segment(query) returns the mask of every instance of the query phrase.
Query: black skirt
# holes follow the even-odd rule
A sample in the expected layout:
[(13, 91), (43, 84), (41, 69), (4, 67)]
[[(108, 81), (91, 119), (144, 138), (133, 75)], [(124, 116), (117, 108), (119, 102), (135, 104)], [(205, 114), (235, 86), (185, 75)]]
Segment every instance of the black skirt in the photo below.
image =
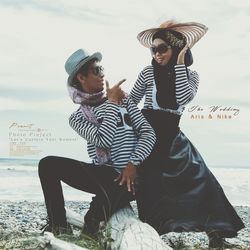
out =
[(139, 214), (140, 218), (150, 224), (161, 234), (169, 232), (184, 232), (195, 231), (216, 232), (222, 237), (232, 237), (236, 236), (238, 231), (244, 227), (244, 224), (226, 197), (221, 186), (208, 168), (197, 150), (179, 128), (179, 116), (162, 111), (147, 110), (143, 110), (144, 115), (156, 132), (157, 142), (151, 154), (139, 168), (138, 204)]

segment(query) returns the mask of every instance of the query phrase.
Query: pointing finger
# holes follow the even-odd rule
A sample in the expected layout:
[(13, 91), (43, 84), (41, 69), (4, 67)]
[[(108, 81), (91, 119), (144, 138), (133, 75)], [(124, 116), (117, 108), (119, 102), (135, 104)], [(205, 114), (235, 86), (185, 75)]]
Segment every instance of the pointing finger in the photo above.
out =
[(109, 84), (108, 80), (105, 80), (106, 88), (107, 89), (109, 89)]
[(120, 86), (122, 83), (126, 81), (126, 79), (123, 79), (117, 83), (116, 86)]

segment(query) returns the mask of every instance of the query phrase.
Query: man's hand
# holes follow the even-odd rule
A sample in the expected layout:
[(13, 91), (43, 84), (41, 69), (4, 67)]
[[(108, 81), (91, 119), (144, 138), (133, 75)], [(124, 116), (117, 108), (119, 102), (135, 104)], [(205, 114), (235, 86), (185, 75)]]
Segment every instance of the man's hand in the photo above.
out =
[(124, 185), (122, 184), (126, 183), (128, 191), (131, 192), (132, 190), (134, 196), (135, 194), (135, 190), (136, 172), (136, 167), (130, 162), (129, 161), (126, 167), (122, 172), (114, 181), (119, 181), (119, 185)]
[(126, 81), (126, 79), (124, 79), (120, 81), (115, 85), (111, 88), (109, 86), (109, 82), (107, 80), (105, 81), (106, 85), (106, 89), (107, 95), (109, 101), (114, 103), (119, 104), (121, 103), (123, 98), (125, 97), (125, 93), (123, 91), (120, 86), (121, 86), (122, 83)]
[(188, 49), (188, 45), (186, 45), (180, 52), (177, 59), (177, 64), (185, 64), (184, 59), (185, 61), (185, 56), (186, 52)]

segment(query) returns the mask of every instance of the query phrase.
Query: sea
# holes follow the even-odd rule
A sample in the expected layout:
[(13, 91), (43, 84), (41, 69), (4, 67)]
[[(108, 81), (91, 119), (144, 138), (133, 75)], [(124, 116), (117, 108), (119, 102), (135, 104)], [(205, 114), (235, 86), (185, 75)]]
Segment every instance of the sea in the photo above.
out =
[[(29, 159), (18, 159), (0, 158), (0, 201), (6, 200), (11, 201), (44, 201), (40, 180), (38, 176), (38, 166), (39, 160)], [(63, 192), (65, 200), (74, 201), (91, 201), (93, 195), (73, 188), (62, 182)]]
[[(38, 174), (38, 160), (30, 159), (26, 159), (0, 158), (0, 200), (15, 201), (44, 201), (43, 195)], [(228, 199), (234, 205), (250, 206), (250, 167), (213, 166), (209, 168), (221, 185)], [(76, 201), (91, 201), (92, 195), (82, 191), (74, 189), (66, 184), (62, 183), (65, 200)]]

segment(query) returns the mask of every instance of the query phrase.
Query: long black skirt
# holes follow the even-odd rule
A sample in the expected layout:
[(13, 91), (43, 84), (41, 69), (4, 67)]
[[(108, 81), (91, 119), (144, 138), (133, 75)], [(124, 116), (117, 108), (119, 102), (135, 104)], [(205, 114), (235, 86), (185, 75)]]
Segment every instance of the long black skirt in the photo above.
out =
[(206, 165), (198, 151), (178, 127), (178, 117), (172, 114), (163, 114), (167, 112), (143, 111), (144, 115), (155, 129), (157, 137), (157, 142), (150, 156), (139, 169), (138, 207), (140, 218), (150, 224), (161, 234), (169, 232), (185, 232), (196, 231), (215, 232), (221, 237), (232, 237), (236, 236), (238, 231), (244, 227), (244, 224), (226, 197), (221, 186)]

